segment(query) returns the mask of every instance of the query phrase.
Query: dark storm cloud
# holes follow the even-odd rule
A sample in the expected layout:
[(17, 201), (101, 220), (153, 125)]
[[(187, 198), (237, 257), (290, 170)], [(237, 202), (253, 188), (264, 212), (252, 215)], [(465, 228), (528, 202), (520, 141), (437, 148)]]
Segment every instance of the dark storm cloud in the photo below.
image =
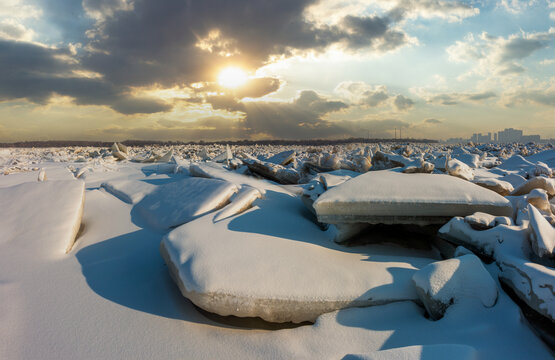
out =
[[(372, 45), (379, 38), (382, 46), (397, 47), (405, 43), (405, 35), (391, 29), (391, 22), (388, 18), (348, 16), (337, 26), (319, 25), (308, 22), (304, 17), (305, 8), (317, 1), (311, 0), (294, 0), (272, 1), (240, 0), (231, 2), (226, 0), (186, 1), (180, 0), (140, 0), (133, 2), (133, 10), (117, 12), (99, 23), (96, 38), (91, 44), (98, 52), (91, 53), (83, 58), (83, 63), (118, 84), (133, 85), (145, 85), (156, 83), (164, 85), (185, 84), (214, 79), (217, 68), (227, 64), (240, 64), (252, 69), (262, 65), (272, 55), (287, 55), (296, 50), (322, 50), (331, 44), (344, 43), (351, 48), (360, 48)], [(101, 8), (107, 6), (107, 0), (103, 0)], [(115, 7), (122, 2), (114, 0)]]
[(21, 98), (26, 98), (35, 103), (46, 103), (51, 96), (55, 94), (73, 97), (76, 104), (85, 105), (107, 105), (125, 114), (140, 113), (150, 113), (169, 110), (170, 106), (154, 99), (138, 99), (126, 94), (123, 90), (115, 87), (111, 84), (100, 79), (71, 76), (71, 70), (83, 70), (74, 61), (68, 49), (53, 49), (29, 43), (0, 40), (0, 99), (5, 100)]
[[(27, 98), (35, 102), (44, 102), (55, 93), (74, 97), (77, 104), (89, 104), (106, 105), (125, 114), (166, 111), (172, 108), (168, 104), (154, 99), (138, 99), (133, 97), (131, 88), (145, 86), (167, 87), (176, 85), (187, 87), (194, 83), (214, 81), (221, 67), (233, 64), (252, 70), (268, 62), (272, 55), (287, 56), (297, 51), (322, 51), (332, 44), (340, 44), (350, 49), (370, 48), (378, 52), (397, 48), (406, 42), (405, 34), (393, 28), (394, 21), (387, 16), (356, 17), (348, 16), (336, 25), (315, 24), (305, 18), (305, 10), (317, 0), (289, 0), (275, 1), (241, 0), (234, 1), (222, 0), (193, 1), (189, 0), (89, 0), (82, 1), (58, 0), (42, 0), (45, 19), (58, 28), (64, 43), (80, 41), (83, 46), (76, 51), (43, 47), (31, 44), (2, 42), (0, 59), (3, 70), (10, 69), (10, 74), (2, 74), (4, 83), (0, 85), (0, 99)], [(276, 79), (254, 79), (235, 93), (233, 97), (259, 97), (277, 90), (281, 83)], [(98, 78), (77, 77), (73, 71), (87, 71), (101, 74)], [(242, 110), (231, 102), (214, 106), (235, 111)]]

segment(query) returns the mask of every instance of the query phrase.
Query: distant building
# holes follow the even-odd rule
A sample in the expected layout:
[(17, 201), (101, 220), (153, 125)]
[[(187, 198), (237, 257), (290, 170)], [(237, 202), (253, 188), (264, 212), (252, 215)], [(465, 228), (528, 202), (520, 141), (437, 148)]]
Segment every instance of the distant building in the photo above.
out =
[(522, 142), (523, 132), (522, 130), (512, 129), (514, 128), (509, 128), (498, 132), (498, 142), (503, 143), (505, 143)]
[(487, 135), (477, 134), (473, 134), (473, 136), (469, 139), (474, 143), (490, 143), (492, 140), (491, 136), (491, 132), (490, 131)]

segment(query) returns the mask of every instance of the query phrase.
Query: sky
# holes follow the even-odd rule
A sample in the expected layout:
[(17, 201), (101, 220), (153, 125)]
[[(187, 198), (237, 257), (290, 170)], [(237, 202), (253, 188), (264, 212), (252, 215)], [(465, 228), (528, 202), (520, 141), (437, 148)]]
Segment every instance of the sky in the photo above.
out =
[(546, 138), (555, 138), (555, 0), (418, 0), (319, 0), (0, 0), (0, 142), (35, 140), (174, 140), (189, 141), (371, 137), (391, 138), (400, 131), (403, 137), (442, 139), (496, 131), (511, 127)]

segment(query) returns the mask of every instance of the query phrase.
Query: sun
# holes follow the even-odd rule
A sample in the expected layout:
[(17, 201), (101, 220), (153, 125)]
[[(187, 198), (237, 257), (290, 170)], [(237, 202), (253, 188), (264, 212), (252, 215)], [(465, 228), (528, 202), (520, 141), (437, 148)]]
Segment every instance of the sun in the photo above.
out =
[(236, 88), (241, 86), (247, 82), (248, 78), (246, 72), (241, 69), (237, 67), (227, 67), (220, 72), (218, 78), (218, 82), (220, 86), (228, 88)]

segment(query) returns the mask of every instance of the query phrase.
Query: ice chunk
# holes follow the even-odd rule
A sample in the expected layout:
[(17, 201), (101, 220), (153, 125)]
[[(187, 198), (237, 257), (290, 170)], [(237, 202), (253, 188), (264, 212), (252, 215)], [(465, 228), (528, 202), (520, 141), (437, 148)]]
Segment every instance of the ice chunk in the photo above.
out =
[(133, 210), (137, 212), (146, 223), (158, 229), (167, 229), (190, 221), (202, 215), (224, 206), (232, 195), (237, 191), (237, 187), (233, 184), (220, 180), (200, 178), (189, 178), (164, 185), (158, 186), (155, 190), (146, 196), (137, 204)]
[(451, 344), (439, 344), (437, 345), (417, 345), (395, 348), (373, 352), (368, 354), (350, 354), (345, 356), (342, 360), (437, 360), (447, 358), (451, 360), (474, 360), (478, 358), (476, 350), (472, 347), (467, 345)]
[(84, 191), (85, 189), (84, 182), (76, 180), (68, 181), (51, 181), (27, 183), (0, 189), (0, 227), (1, 231), (0, 242), (4, 243), (11, 242), (18, 242), (21, 247), (38, 246), (46, 252), (70, 252), (80, 227), (85, 197)]
[(475, 214), (469, 215), (465, 217), (465, 222), (469, 224), (473, 228), (477, 230), (483, 230), (491, 228), (495, 226), (496, 217), (492, 215), (481, 212), (476, 212)]
[[(172, 231), (161, 242), (161, 252), (171, 273), (184, 296), (203, 309), (222, 315), (232, 315), (244, 317), (260, 317), (268, 321), (279, 322), (292, 322), (313, 321), (321, 314), (346, 307), (366, 306), (387, 303), (400, 300), (415, 300), (417, 296), (411, 278), (417, 268), (424, 266), (434, 260), (410, 256), (411, 252), (379, 246), (354, 247), (346, 248), (333, 243), (328, 233), (323, 231), (303, 214), (307, 212), (299, 199), (285, 192), (267, 191), (266, 197), (250, 209), (238, 215), (214, 223), (212, 215), (203, 216)], [(206, 232), (207, 228), (211, 228), (209, 237)]]
[(534, 177), (517, 187), (511, 194), (513, 196), (525, 195), (534, 189), (542, 189), (546, 191), (549, 196), (555, 196), (555, 179), (552, 179), (541, 176), (538, 177)]
[(435, 167), (432, 163), (422, 160), (419, 166), (408, 166), (404, 168), (402, 172), (405, 173), (432, 173)]
[(41, 168), (38, 174), (37, 180), (40, 182), (43, 181), (47, 180), (46, 170), (45, 168)]
[(462, 300), (471, 298), (479, 300), (482, 305), (486, 307), (491, 307), (495, 305), (498, 295), (497, 285), (485, 268), (479, 258), (474, 255), (464, 255), (456, 258), (432, 263), (416, 272), (412, 278), (417, 289), (417, 293), (424, 304), (431, 318), (437, 320), (443, 317), (445, 312), (449, 306)]
[(512, 208), (509, 201), (497, 194), (466, 181), (446, 175), (412, 174), (405, 174), (388, 171), (376, 171), (361, 175), (322, 194), (314, 204), (319, 221), (327, 223), (344, 223), (349, 222), (362, 223), (412, 223), (423, 224), (444, 223), (454, 216), (465, 216), (480, 211), (497, 215), (512, 216)]
[(153, 192), (156, 188), (156, 186), (147, 182), (139, 180), (113, 180), (102, 183), (101, 186), (108, 192), (117, 197), (123, 201), (130, 204), (135, 204), (142, 200), (145, 196)]
[(173, 156), (173, 149), (170, 149), (168, 152), (163, 155), (158, 159), (157, 158), (156, 162), (167, 163), (165, 162), (170, 162)]
[(245, 162), (251, 171), (269, 179), (273, 180), (281, 184), (297, 184), (300, 179), (300, 174), (296, 170), (283, 167), (283, 166), (257, 160), (245, 160)]
[(460, 178), (471, 181), (474, 177), (474, 173), (470, 167), (464, 163), (456, 159), (452, 159), (447, 161), (446, 169), (449, 175), (455, 176)]
[(281, 152), (265, 160), (268, 162), (283, 166), (287, 165), (295, 160), (296, 152), (295, 150), (288, 150)]
[(482, 178), (480, 179), (474, 179), (472, 182), (487, 189), (491, 190), (505, 197), (515, 190), (512, 184), (508, 182), (493, 178)]
[(469, 248), (475, 252), (494, 259), (500, 270), (499, 277), (504, 283), (514, 290), (517, 296), (538, 313), (555, 322), (555, 273), (554, 268), (531, 262), (529, 258), (529, 235), (528, 222), (519, 226), (499, 226), (483, 231), (475, 231), (461, 218), (457, 216), (439, 230), (439, 236), (443, 238)]
[(555, 323), (555, 269), (531, 262), (522, 256), (500, 255), (496, 261), (501, 271), (499, 274), (499, 279), (512, 288), (515, 292), (517, 296), (529, 306), (540, 314), (546, 317)]
[(240, 213), (250, 208), (252, 204), (256, 199), (261, 198), (261, 193), (257, 189), (247, 186), (242, 188), (232, 200), (231, 203), (226, 206), (214, 217), (214, 221), (218, 221)]
[(555, 240), (555, 229), (542, 215), (534, 206), (529, 205), (528, 209), (530, 217), (530, 243), (533, 250), (540, 258), (546, 257), (549, 258), (554, 258)]
[(323, 184), (325, 189), (327, 190), (339, 185), (361, 174), (360, 173), (348, 170), (336, 170), (330, 172), (319, 174), (319, 178), (321, 183)]

